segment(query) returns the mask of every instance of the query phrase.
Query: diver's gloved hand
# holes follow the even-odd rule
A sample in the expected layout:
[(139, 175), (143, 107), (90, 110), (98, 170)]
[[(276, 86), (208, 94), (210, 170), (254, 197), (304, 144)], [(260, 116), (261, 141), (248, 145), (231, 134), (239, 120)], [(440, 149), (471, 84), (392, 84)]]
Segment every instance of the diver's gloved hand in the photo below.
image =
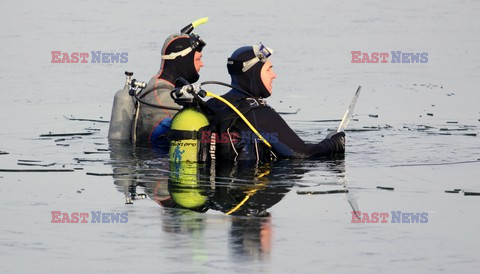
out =
[(329, 132), (325, 138), (326, 139), (331, 139), (332, 136), (338, 133), (337, 131), (333, 131)]
[(326, 139), (329, 139), (334, 147), (333, 149), (333, 153), (344, 153), (345, 151), (345, 133), (343, 132), (332, 132), (328, 134)]

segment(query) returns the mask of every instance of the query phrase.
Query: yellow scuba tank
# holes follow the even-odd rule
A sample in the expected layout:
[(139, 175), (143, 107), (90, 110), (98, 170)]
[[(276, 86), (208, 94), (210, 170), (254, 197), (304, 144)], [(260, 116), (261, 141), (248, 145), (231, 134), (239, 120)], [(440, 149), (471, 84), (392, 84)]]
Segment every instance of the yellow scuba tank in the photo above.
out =
[[(203, 130), (208, 130), (209, 125), (209, 121), (207, 117), (201, 110), (199, 106), (199, 98), (187, 96), (187, 93), (191, 92), (191, 85), (186, 85), (182, 89), (178, 88), (172, 91), (171, 95), (176, 103), (184, 107), (173, 117), (169, 134), (170, 145), (169, 152), (170, 163), (169, 184), (169, 191), (173, 200), (176, 204), (189, 209), (202, 211), (207, 209), (204, 206), (208, 200), (208, 196), (203, 188), (199, 177), (200, 173), (200, 169), (205, 168), (204, 162), (208, 160), (211, 144), (205, 142), (201, 139)], [(185, 80), (181, 79), (179, 85), (183, 86)]]
[(208, 198), (206, 194), (200, 189), (198, 174), (199, 162), (206, 161), (202, 155), (205, 155), (203, 147), (210, 144), (202, 144), (200, 136), (201, 130), (209, 125), (207, 117), (194, 107), (186, 107), (175, 115), (172, 121), (170, 132), (170, 148), (169, 152), (170, 162), (169, 187), (172, 199), (177, 204), (185, 208), (192, 209), (199, 208), (207, 202)]
[(203, 161), (198, 157), (200, 150), (201, 142), (200, 129), (201, 129), (209, 125), (208, 119), (203, 113), (192, 107), (187, 107), (176, 114), (172, 120), (170, 132), (170, 143), (169, 156), (171, 162), (182, 162), (187, 161), (192, 162)]

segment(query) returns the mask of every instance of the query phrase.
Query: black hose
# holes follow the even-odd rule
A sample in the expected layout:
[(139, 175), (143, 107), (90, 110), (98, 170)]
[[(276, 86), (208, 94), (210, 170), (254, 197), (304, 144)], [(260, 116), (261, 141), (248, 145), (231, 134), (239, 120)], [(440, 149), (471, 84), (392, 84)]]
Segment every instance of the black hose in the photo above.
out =
[(202, 85), (214, 84), (223, 86), (230, 87), (230, 88), (238, 90), (242, 92), (247, 95), (252, 97), (255, 98), (255, 96), (254, 96), (248, 92), (240, 88), (223, 82), (217, 81), (205, 81), (200, 84), (200, 89)]
[(182, 109), (177, 107), (172, 107), (160, 105), (149, 103), (144, 101), (138, 97), (136, 92), (134, 92), (133, 95), (135, 99), (141, 103), (151, 107), (163, 109), (173, 110), (177, 110), (178, 111)]
[[(240, 91), (245, 94), (254, 98), (254, 96), (248, 92), (240, 88), (223, 82), (217, 81), (205, 81), (200, 84), (200, 89), (202, 85), (207, 85), (214, 84), (229, 87)], [(181, 108), (173, 107), (166, 106), (149, 103), (145, 101), (144, 101), (138, 97), (136, 92), (133, 93), (134, 98), (142, 104), (144, 104), (151, 107), (163, 109), (173, 110), (177, 110), (177, 111), (181, 110)], [(193, 96), (199, 101), (204, 102), (194, 93), (193, 92)], [(170, 92), (170, 95), (174, 100), (173, 96), (173, 92), (177, 91), (175, 89)], [(153, 90), (141, 95), (142, 98), (149, 93), (153, 91)]]

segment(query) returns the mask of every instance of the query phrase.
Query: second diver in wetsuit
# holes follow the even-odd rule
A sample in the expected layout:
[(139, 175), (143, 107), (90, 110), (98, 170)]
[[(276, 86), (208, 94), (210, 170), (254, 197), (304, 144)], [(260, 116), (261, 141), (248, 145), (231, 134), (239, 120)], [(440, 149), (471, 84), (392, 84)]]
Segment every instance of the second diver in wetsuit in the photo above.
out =
[(240, 110), (257, 131), (269, 141), (271, 148), (255, 137), (256, 136), (243, 120), (227, 106), (216, 99), (210, 99), (206, 105), (215, 112), (214, 123), (218, 134), (227, 134), (230, 142), (217, 143), (216, 154), (216, 159), (253, 160), (259, 162), (267, 162), (277, 158), (311, 158), (331, 155), (337, 153), (345, 153), (345, 136), (343, 132), (330, 134), (327, 138), (318, 143), (309, 144), (304, 142), (288, 125), (280, 115), (263, 100), (272, 94), (272, 83), (276, 76), (269, 58), (272, 51), (261, 44), (252, 46), (244, 46), (233, 52), (227, 63), (228, 72), (231, 76), (231, 84), (234, 88), (222, 96)]
[(179, 109), (178, 105), (174, 103), (170, 96), (170, 92), (175, 86), (175, 80), (181, 76), (192, 83), (196, 82), (199, 78), (199, 72), (203, 64), (202, 59), (202, 49), (207, 44), (196, 34), (186, 34), (182, 33), (172, 35), (167, 38), (162, 49), (162, 59), (160, 71), (152, 77), (144, 91), (140, 96), (142, 100), (155, 105), (160, 105), (169, 108), (156, 108), (142, 104), (140, 107), (136, 127), (134, 130), (135, 141), (140, 142), (155, 142), (165, 138), (166, 141), (166, 135), (170, 127), (171, 119)]

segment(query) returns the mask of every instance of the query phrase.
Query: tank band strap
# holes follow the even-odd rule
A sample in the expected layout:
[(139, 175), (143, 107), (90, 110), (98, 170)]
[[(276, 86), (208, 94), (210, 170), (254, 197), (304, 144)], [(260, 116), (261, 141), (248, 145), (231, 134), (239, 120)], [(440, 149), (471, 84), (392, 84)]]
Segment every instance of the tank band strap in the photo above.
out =
[(169, 132), (168, 139), (171, 140), (180, 140), (189, 139), (196, 140), (201, 138), (201, 135), (199, 131), (195, 131), (179, 130), (170, 130)]

